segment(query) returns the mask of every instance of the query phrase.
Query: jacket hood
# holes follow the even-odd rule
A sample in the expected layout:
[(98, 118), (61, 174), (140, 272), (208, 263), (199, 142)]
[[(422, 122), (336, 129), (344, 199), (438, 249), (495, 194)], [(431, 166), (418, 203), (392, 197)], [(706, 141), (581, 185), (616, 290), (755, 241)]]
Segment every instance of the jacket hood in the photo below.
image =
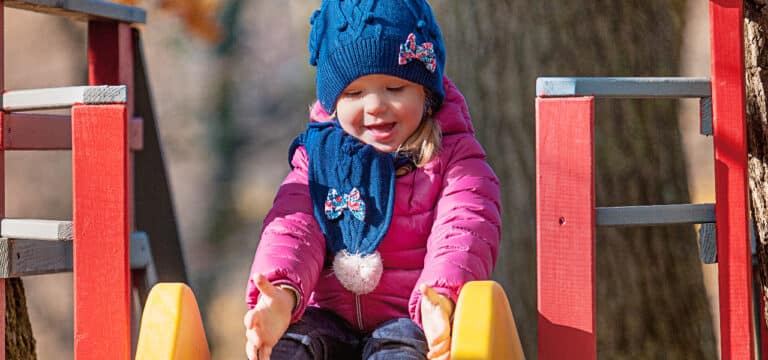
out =
[[(443, 135), (449, 135), (463, 133), (474, 133), (467, 105), (464, 97), (450, 79), (444, 76), (443, 79), (443, 86), (445, 90), (445, 98), (440, 109), (434, 116), (440, 127)], [(310, 114), (310, 120), (313, 122), (321, 122), (332, 121), (334, 118), (325, 111), (318, 100), (313, 105)]]

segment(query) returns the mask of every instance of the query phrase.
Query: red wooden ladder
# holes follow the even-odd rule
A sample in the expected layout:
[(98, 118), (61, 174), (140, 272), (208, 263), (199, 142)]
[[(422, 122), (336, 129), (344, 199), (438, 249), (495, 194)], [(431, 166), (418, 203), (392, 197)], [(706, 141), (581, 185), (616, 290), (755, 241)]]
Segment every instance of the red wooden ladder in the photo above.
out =
[[(703, 223), (716, 221), (719, 278), (721, 351), (723, 359), (752, 359), (755, 353), (752, 310), (752, 270), (748, 226), (747, 179), (747, 145), (745, 117), (743, 39), (743, 6), (741, 0), (710, 0), (710, 19), (712, 80), (676, 78), (539, 78), (537, 85), (536, 114), (537, 220), (537, 251), (539, 338), (539, 359), (596, 359), (595, 225), (628, 224), (647, 225), (669, 223)], [(677, 205), (599, 209), (595, 208), (593, 139), (594, 97), (697, 97), (702, 99), (702, 111), (706, 115), (711, 97), (715, 163), (716, 201), (715, 205)]]
[[(0, 228), (0, 257), (9, 257), (8, 266), (0, 270), (0, 358), (4, 360), (5, 328), (5, 278), (73, 270), (74, 274), (75, 333), (74, 346), (76, 359), (129, 359), (131, 355), (131, 296), (131, 268), (147, 269), (152, 259), (146, 234), (134, 232), (133, 151), (142, 149), (143, 121), (133, 117), (134, 97), (134, 48), (138, 37), (134, 35), (131, 24), (145, 22), (145, 10), (98, 0), (79, 0), (53, 2), (44, 0), (0, 0), (0, 8), (11, 7), (63, 16), (88, 22), (88, 73), (90, 86), (16, 91), (5, 91), (3, 80), (3, 37), (0, 33), (0, 88), (4, 90), (0, 119), (0, 218), (4, 218), (4, 152), (12, 150), (72, 150), (73, 182), (73, 222), (1, 219)], [(28, 252), (48, 251), (58, 255), (44, 263), (25, 267), (13, 260), (12, 254), (22, 255), (21, 243)], [(20, 112), (52, 108), (71, 108), (71, 116), (59, 116)], [(3, 12), (0, 10), (0, 29), (3, 29)]]

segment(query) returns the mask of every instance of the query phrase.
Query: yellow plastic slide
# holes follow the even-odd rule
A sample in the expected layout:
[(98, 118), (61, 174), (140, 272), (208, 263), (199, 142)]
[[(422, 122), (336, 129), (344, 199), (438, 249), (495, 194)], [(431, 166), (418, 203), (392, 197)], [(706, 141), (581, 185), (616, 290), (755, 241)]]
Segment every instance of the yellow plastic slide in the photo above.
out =
[[(455, 310), (451, 352), (453, 360), (488, 359), (520, 360), (524, 358), (518, 334), (506, 295), (498, 283), (491, 281), (468, 282), (462, 290)], [(197, 302), (190, 288), (183, 283), (162, 283), (153, 287), (150, 293), (143, 313), (137, 349), (136, 360), (210, 360), (210, 354), (204, 332)]]
[(146, 302), (142, 317), (136, 355), (136, 360), (210, 360), (210, 354), (197, 302), (191, 289), (183, 283), (159, 283), (153, 287)]
[(516, 327), (509, 303), (501, 286), (493, 281), (474, 281), (466, 284), (462, 289), (456, 307), (454, 318), (451, 351), (451, 360), (490, 359), (523, 360), (524, 356)]

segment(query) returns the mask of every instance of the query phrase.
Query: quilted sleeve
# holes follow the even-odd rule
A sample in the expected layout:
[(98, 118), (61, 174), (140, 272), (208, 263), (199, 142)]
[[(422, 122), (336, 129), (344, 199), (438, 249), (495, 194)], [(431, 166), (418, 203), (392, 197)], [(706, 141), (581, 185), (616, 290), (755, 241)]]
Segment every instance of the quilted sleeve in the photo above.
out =
[(419, 284), (426, 284), (456, 302), (462, 286), (468, 281), (489, 279), (496, 262), (501, 233), (499, 180), (488, 164), (481, 146), (472, 135), (462, 134), (450, 147), (445, 149), (450, 151), (445, 167), (441, 193), (436, 205), (434, 222), (428, 239), (423, 271), (409, 300), (410, 317), (421, 326), (421, 315), (419, 309), (421, 294), (418, 290)]
[(304, 148), (300, 146), (294, 154), (291, 164), (293, 168), (281, 185), (278, 191), (272, 207), (264, 221), (263, 229), (251, 269), (246, 291), (246, 302), (251, 309), (258, 301), (259, 292), (251, 279), (253, 274), (262, 273), (274, 285), (286, 284), (297, 290), (299, 301), (293, 315), (292, 322), (298, 321), (306, 308), (309, 296), (315, 287), (322, 269), (325, 251), (325, 240), (313, 214), (313, 208), (308, 185), (308, 157)]

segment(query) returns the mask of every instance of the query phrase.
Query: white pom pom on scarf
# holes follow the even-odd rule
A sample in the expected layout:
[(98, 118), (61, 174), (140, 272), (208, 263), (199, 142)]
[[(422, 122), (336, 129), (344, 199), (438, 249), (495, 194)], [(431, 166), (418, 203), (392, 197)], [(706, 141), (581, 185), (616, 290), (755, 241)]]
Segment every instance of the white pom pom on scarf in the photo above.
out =
[(375, 289), (379, 282), (383, 271), (383, 263), (380, 255), (377, 251), (368, 255), (352, 254), (343, 249), (335, 255), (333, 265), (334, 273), (344, 287), (350, 291), (358, 295), (366, 294), (371, 292)]

